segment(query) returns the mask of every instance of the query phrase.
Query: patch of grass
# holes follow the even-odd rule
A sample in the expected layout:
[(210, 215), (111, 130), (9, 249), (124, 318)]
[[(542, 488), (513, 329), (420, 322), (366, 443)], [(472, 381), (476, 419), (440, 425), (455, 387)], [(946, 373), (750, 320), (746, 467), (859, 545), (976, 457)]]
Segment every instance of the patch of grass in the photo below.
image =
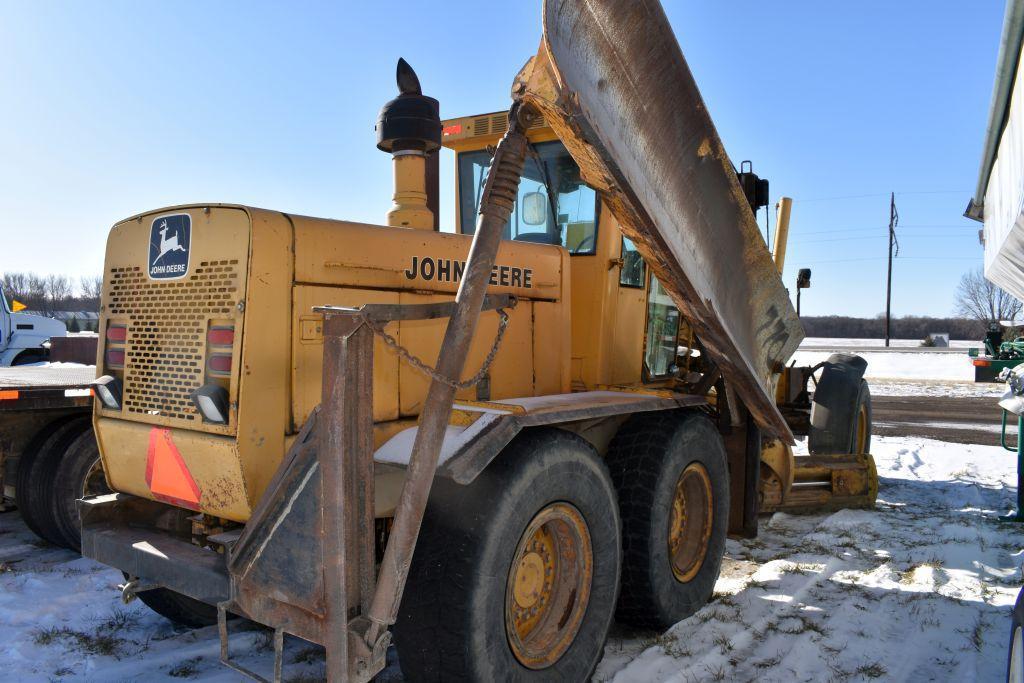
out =
[(856, 674), (870, 679), (881, 678), (887, 674), (887, 669), (879, 662), (871, 662), (858, 666), (855, 672)]
[(274, 647), (274, 631), (267, 629), (263, 629), (255, 636), (253, 648), (259, 651), (271, 651)]
[(176, 665), (168, 670), (168, 675), (177, 678), (194, 678), (198, 673), (198, 664), (202, 661), (202, 657), (196, 657), (184, 661)]
[(726, 671), (724, 666), (718, 666), (704, 665), (708, 673), (711, 681), (722, 681), (726, 679)]
[(979, 614), (973, 626), (968, 633), (968, 642), (975, 651), (981, 652), (984, 642), (984, 634), (987, 624), (982, 615)]
[(62, 627), (53, 627), (37, 630), (33, 635), (33, 643), (42, 646), (47, 646), (59, 642), (63, 642), (73, 649), (83, 654), (109, 656), (117, 657), (124, 643), (124, 639), (99, 629), (93, 633)]
[(722, 654), (724, 655), (733, 650), (733, 647), (729, 638), (724, 634), (717, 632), (715, 632), (712, 640), (713, 644), (719, 647)]
[(717, 593), (713, 596), (712, 601), (718, 604), (731, 607), (736, 607), (737, 605), (734, 594), (726, 592)]
[(114, 632), (129, 628), (133, 628), (138, 625), (140, 618), (137, 613), (118, 607), (112, 608), (110, 616), (101, 622), (98, 626), (99, 630)]
[(74, 675), (74, 670), (70, 667), (61, 667), (53, 672), (53, 676), (59, 678), (65, 677), (69, 676)]
[(752, 661), (751, 664), (758, 669), (769, 669), (778, 666), (782, 660), (782, 656), (781, 652), (772, 657), (764, 659)]
[(325, 657), (325, 651), (323, 647), (311, 646), (302, 649), (293, 656), (291, 661), (295, 664), (311, 664), (315, 662), (324, 661)]
[(0, 574), (5, 573), (14, 573), (15, 571), (14, 567), (10, 563), (6, 562), (0, 562)]
[(663, 634), (649, 639), (642, 640), (641, 644), (643, 648), (658, 646), (662, 648), (666, 655), (675, 659), (682, 659), (692, 657), (692, 652), (680, 643), (677, 637), (673, 635)]

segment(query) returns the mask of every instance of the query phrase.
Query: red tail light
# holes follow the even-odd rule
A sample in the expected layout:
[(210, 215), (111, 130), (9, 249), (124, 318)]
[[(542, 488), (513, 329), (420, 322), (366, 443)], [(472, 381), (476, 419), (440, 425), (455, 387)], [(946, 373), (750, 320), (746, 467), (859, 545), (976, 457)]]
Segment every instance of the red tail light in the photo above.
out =
[(126, 325), (120, 324), (110, 324), (107, 330), (106, 336), (107, 342), (118, 343), (123, 343), (126, 341), (127, 331)]
[(213, 346), (232, 346), (234, 341), (234, 327), (222, 326), (224, 327), (213, 327), (209, 329), (207, 337), (207, 344)]
[(213, 376), (227, 377), (230, 376), (232, 367), (232, 357), (227, 354), (214, 354), (209, 357), (207, 364), (208, 373)]
[(105, 354), (106, 366), (113, 369), (124, 369), (125, 355), (124, 350), (118, 349), (108, 349)]

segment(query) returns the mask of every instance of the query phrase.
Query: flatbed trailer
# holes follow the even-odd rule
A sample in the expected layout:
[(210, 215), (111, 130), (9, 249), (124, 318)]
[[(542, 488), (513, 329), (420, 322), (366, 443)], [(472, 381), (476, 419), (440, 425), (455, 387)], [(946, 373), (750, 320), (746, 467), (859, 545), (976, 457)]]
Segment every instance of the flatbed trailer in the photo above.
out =
[(80, 544), (75, 500), (83, 495), (107, 490), (97, 456), (90, 459), (89, 452), (95, 453), (94, 438), (91, 421), (92, 401), (90, 385), (95, 376), (95, 366), (56, 365), (0, 367), (0, 511), (18, 509), (32, 531), (49, 542), (77, 550)]

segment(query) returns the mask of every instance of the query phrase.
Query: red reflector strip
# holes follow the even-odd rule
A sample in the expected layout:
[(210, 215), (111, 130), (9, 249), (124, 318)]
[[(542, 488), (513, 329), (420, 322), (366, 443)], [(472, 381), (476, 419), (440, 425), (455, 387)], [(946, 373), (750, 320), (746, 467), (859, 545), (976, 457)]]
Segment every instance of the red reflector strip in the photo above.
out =
[(234, 327), (213, 327), (208, 331), (207, 340), (208, 344), (214, 346), (232, 346), (234, 339)]
[(105, 356), (107, 368), (123, 368), (125, 359), (125, 351), (118, 349), (108, 349)]
[(19, 390), (2, 390), (0, 393), (0, 400), (17, 400), (19, 397)]
[(156, 499), (193, 510), (198, 510), (201, 497), (201, 492), (181, 454), (172, 439), (170, 430), (153, 427), (150, 432), (145, 478), (147, 484)]
[(232, 368), (232, 356), (225, 354), (216, 354), (210, 356), (207, 365), (208, 372), (212, 375), (217, 376), (229, 376)]
[(113, 324), (108, 327), (106, 337), (109, 342), (121, 343), (125, 342), (127, 334), (127, 327), (124, 325), (115, 325)]
[(991, 362), (988, 360), (981, 359), (977, 359), (973, 361), (973, 365), (977, 367), (987, 367), (991, 366)]

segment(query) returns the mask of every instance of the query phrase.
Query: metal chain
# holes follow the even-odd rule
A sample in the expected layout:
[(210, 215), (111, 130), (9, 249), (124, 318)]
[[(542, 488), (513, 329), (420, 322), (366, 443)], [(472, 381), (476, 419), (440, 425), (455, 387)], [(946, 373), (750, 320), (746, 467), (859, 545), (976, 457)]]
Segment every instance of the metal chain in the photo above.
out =
[[(501, 343), (510, 319), (504, 308), (498, 308), (499, 322), (497, 333), (491, 349), (480, 368), (470, 379), (460, 382), (454, 380), (440, 373), (407, 350), (392, 336), (386, 332), (381, 325), (362, 316), (362, 321), (378, 336), (402, 358), (411, 366), (429, 377), (455, 389), (464, 389), (474, 386), (484, 378), (493, 362)], [(512, 308), (516, 303), (513, 299)]]

